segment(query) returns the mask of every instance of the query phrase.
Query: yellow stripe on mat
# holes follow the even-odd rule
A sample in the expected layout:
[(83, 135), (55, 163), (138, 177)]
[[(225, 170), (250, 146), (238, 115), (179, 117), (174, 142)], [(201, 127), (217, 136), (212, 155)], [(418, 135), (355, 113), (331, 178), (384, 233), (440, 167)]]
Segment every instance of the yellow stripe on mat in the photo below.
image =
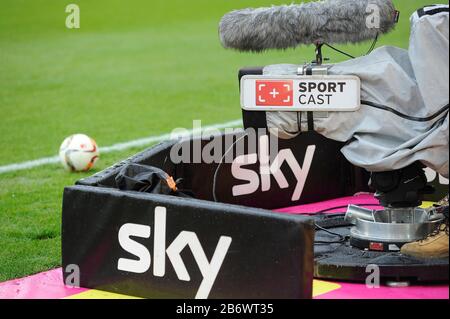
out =
[[(143, 299), (141, 298), (135, 297), (119, 294), (97, 290), (92, 290), (86, 291), (78, 294), (67, 297), (64, 299)], [(313, 285), (313, 298), (330, 292), (342, 288), (339, 284), (322, 281), (318, 280), (314, 280)]]
[(313, 298), (333, 291), (341, 288), (341, 285), (334, 283), (318, 280), (314, 280), (313, 285)]
[(119, 294), (108, 292), (97, 290), (90, 290), (78, 294), (67, 297), (64, 299), (143, 299), (141, 298), (135, 297)]

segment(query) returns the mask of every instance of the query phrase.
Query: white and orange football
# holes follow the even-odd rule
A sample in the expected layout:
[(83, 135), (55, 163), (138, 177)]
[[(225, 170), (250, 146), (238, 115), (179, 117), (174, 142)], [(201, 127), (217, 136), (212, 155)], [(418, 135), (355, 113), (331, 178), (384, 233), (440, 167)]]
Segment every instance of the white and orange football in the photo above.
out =
[(59, 156), (62, 164), (66, 170), (75, 172), (84, 171), (88, 171), (94, 167), (96, 163), (99, 158), (99, 152), (98, 147), (95, 140), (84, 134), (76, 134), (70, 136), (65, 139), (61, 145), (59, 152)]

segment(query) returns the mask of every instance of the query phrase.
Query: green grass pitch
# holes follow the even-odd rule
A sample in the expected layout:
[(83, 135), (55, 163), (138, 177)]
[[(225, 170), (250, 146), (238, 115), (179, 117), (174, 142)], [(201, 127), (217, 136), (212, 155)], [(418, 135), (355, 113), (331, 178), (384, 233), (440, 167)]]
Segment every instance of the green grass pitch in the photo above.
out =
[[(238, 119), (240, 115), (237, 79), (237, 71), (240, 67), (284, 63), (302, 63), (313, 59), (313, 48), (308, 47), (264, 54), (243, 54), (222, 49), (218, 39), (217, 26), (221, 16), (232, 9), (290, 3), (282, 0), (129, 0), (81, 0), (67, 1), (45, 0), (1, 0), (0, 8), (0, 166), (55, 155), (64, 137), (80, 132), (90, 135), (102, 146), (168, 132), (177, 127), (191, 128), (193, 119), (200, 119), (204, 125)], [(60, 265), (60, 235), (61, 201), (63, 187), (88, 174), (68, 174), (58, 165), (49, 165), (29, 170), (0, 174), (0, 282), (50, 269)], [(382, 37), (378, 45), (392, 45), (407, 48), (409, 33), (409, 14), (430, 1), (394, 0), (402, 15), (396, 31)], [(78, 4), (81, 11), (81, 29), (65, 28), (65, 7), (70, 3)], [(95, 171), (100, 170), (141, 150), (131, 149), (102, 156)], [(342, 47), (357, 56), (363, 54), (371, 44), (367, 43), (362, 45)], [(335, 62), (346, 58), (326, 50), (325, 54)]]

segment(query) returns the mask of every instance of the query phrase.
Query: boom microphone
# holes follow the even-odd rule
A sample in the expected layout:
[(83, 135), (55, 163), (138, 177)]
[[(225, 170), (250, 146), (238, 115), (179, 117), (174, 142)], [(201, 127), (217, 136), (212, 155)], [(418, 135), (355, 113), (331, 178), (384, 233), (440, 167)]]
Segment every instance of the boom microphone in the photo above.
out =
[(391, 0), (330, 0), (325, 1), (279, 6), (274, 6), (269, 8), (247, 9), (233, 11), (225, 15), (221, 20), (219, 29), (221, 41), (224, 47), (245, 51), (261, 51), (269, 49), (285, 49), (291, 47), (296, 47), (302, 44), (313, 44), (317, 42), (332, 43), (355, 43), (375, 38), (378, 34), (390, 32), (397, 21), (397, 12)]

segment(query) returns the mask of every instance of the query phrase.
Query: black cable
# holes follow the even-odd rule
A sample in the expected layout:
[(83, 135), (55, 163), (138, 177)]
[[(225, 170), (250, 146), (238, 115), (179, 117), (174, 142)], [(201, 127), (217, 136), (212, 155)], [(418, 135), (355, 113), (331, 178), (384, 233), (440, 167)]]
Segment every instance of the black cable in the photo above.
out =
[(322, 43), (326, 46), (344, 55), (353, 59), (355, 59), (355, 57), (345, 52), (334, 47), (327, 43)]
[[(323, 214), (330, 211), (343, 208), (347, 208), (348, 206), (349, 205), (345, 205), (341, 206), (338, 206), (325, 209), (317, 212), (305, 214), (304, 215), (312, 216), (319, 215)], [(382, 206), (379, 204), (369, 204), (361, 203), (359, 204), (354, 204), (352, 205), (363, 206)], [(346, 212), (341, 212), (344, 213)], [(335, 213), (338, 214), (340, 213)]]
[[(343, 208), (347, 208), (348, 206), (349, 205), (345, 205), (343, 206), (339, 206), (326, 209), (323, 210), (316, 213), (317, 214), (321, 214), (334, 210)], [(382, 206), (379, 204), (354, 204), (352, 205), (363, 206)]]
[(214, 173), (213, 178), (212, 192), (213, 198), (215, 202), (219, 202), (217, 198), (216, 191), (217, 179), (219, 170), (221, 167), (223, 163), (223, 161), (230, 151), (232, 151), (234, 147), (237, 143), (249, 135), (247, 133), (243, 133), (245, 134), (239, 138), (227, 149), (225, 153), (222, 157)]
[(382, 110), (390, 112), (398, 116), (411, 121), (421, 122), (425, 122), (430, 121), (434, 119), (443, 113), (449, 110), (449, 104), (448, 104), (439, 110), (439, 111), (432, 115), (424, 118), (416, 117), (404, 114), (390, 107), (372, 102), (363, 100), (362, 99), (361, 104), (364, 105), (376, 108)]
[(366, 54), (367, 55), (369, 55), (374, 49), (378, 41), (379, 35), (380, 34), (377, 34), (371, 46)]
[[(345, 51), (338, 49), (335, 47), (327, 43), (323, 43), (323, 45), (324, 45), (335, 51), (344, 55), (352, 59), (355, 59), (356, 57), (351, 55), (351, 54), (345, 52)], [(370, 54), (374, 49), (377, 43), (379, 38), (379, 34), (377, 34), (367, 52), (366, 55)]]
[[(340, 234), (331, 231), (315, 223), (315, 228), (325, 232), (331, 235), (336, 236), (339, 238), (337, 241), (315, 241), (314, 243), (315, 245), (330, 244), (340, 244), (345, 242), (348, 238), (348, 236), (344, 236)], [(318, 212), (310, 214), (311, 215), (318, 215), (323, 214), (329, 211), (336, 210), (334, 209), (346, 208), (349, 206), (347, 205), (342, 205), (344, 206), (339, 206), (328, 208)], [(362, 204), (356, 204), (354, 205), (361, 206), (380, 206), (380, 204), (364, 204), (360, 203)], [(336, 218), (336, 215), (332, 216)]]
[(331, 235), (339, 237), (339, 240), (335, 241), (316, 241), (313, 243), (318, 244), (338, 244), (343, 243), (347, 240), (347, 236), (344, 236), (340, 234), (330, 231), (320, 226), (316, 223), (315, 224), (316, 229), (322, 230), (323, 231)]
[(346, 241), (346, 237), (345, 239), (337, 241), (315, 241), (314, 244), (317, 245), (335, 244), (342, 244)]
[(342, 235), (334, 232), (330, 231), (327, 229), (323, 227), (322, 227), (316, 223), (315, 222), (315, 227), (320, 230), (325, 231), (325, 232), (330, 234), (341, 238), (346, 237)]

